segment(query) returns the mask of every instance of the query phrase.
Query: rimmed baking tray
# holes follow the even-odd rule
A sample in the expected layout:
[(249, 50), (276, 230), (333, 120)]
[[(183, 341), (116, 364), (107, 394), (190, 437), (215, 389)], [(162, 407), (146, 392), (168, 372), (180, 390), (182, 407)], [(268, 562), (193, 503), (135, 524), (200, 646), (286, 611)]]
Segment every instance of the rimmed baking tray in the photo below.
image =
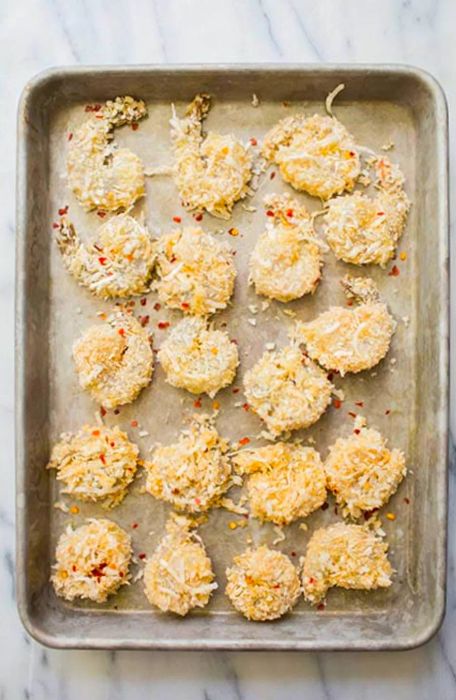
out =
[[(26, 86), (19, 106), (18, 155), (16, 355), (17, 359), (17, 588), (19, 613), (28, 632), (41, 642), (55, 647), (213, 649), (404, 649), (423, 643), (437, 630), (444, 613), (447, 482), (448, 296), (447, 117), (444, 93), (432, 77), (416, 68), (391, 65), (221, 65), (215, 66), (183, 66), (85, 67), (54, 69), (39, 75)], [(360, 412), (406, 452), (410, 473), (386, 509), (396, 515), (394, 522), (383, 518), (397, 575), (391, 589), (369, 593), (332, 591), (325, 610), (313, 610), (302, 600), (292, 613), (276, 623), (248, 623), (232, 610), (223, 594), (225, 565), (246, 546), (246, 538), (271, 544), (276, 535), (271, 527), (253, 523), (231, 530), (227, 523), (237, 517), (222, 510), (215, 510), (200, 531), (214, 564), (220, 588), (208, 608), (183, 620), (157, 613), (147, 604), (140, 581), (122, 591), (103, 606), (64, 602), (56, 598), (48, 582), (55, 540), (68, 520), (79, 523), (88, 515), (106, 515), (100, 508), (83, 505), (75, 517), (52, 507), (58, 496), (54, 476), (45, 470), (51, 444), (58, 434), (92, 420), (96, 407), (78, 388), (70, 358), (71, 343), (108, 303), (97, 302), (64, 273), (50, 228), (59, 207), (69, 204), (71, 217), (84, 236), (101, 223), (95, 214), (84, 214), (67, 189), (62, 174), (67, 133), (84, 118), (84, 105), (128, 93), (147, 100), (150, 116), (136, 132), (120, 129), (116, 137), (141, 155), (148, 168), (169, 163), (168, 123), (172, 101), (179, 111), (199, 90), (213, 94), (214, 102), (207, 127), (259, 139), (277, 119), (298, 110), (323, 113), (324, 96), (342, 81), (346, 86), (334, 109), (359, 142), (375, 150), (392, 140), (395, 145), (389, 156), (400, 163), (407, 177), (407, 190), (413, 204), (401, 248), (408, 260), (397, 260), (400, 276), (389, 276), (386, 271), (351, 269), (327, 253), (322, 284), (314, 296), (285, 306), (300, 318), (310, 318), (330, 304), (343, 301), (338, 281), (347, 271), (373, 275), (399, 324), (388, 358), (374, 371), (337, 382), (346, 394), (342, 410), (333, 408), (305, 434), (325, 454), (328, 442), (352, 428), (350, 413)], [(268, 174), (251, 202), (258, 210), (249, 212), (239, 203), (229, 223), (205, 215), (202, 226), (228, 239), (237, 251), (238, 276), (234, 306), (217, 318), (239, 342), (242, 362), (236, 386), (241, 386), (241, 375), (261, 353), (267, 340), (282, 345), (291, 319), (277, 302), (265, 310), (247, 283), (247, 254), (265, 223), (261, 200), (265, 192), (287, 190), (278, 174), (273, 181)], [(125, 427), (145, 455), (155, 439), (171, 442), (193, 409), (193, 398), (167, 386), (158, 367), (153, 382), (137, 402), (104, 420)], [(107, 515), (131, 531), (136, 552), (152, 550), (160, 538), (169, 508), (142, 494), (139, 480), (121, 506)], [(154, 232), (167, 230), (176, 214), (191, 224), (169, 177), (148, 179), (147, 199), (139, 205)], [(260, 421), (240, 407), (239, 395), (228, 389), (220, 393), (219, 430), (231, 440), (259, 434)], [(294, 524), (277, 547), (298, 559), (315, 527), (339, 518), (330, 499), (330, 507), (309, 517), (307, 533)], [(157, 346), (165, 335), (156, 326), (164, 317), (174, 323), (179, 315), (153, 311), (153, 293), (146, 308)], [(134, 418), (149, 435), (141, 437), (129, 425)], [(240, 229), (237, 239), (227, 236), (231, 225)], [(314, 210), (319, 204), (299, 195)], [(261, 100), (258, 107), (252, 106), (253, 93)], [(364, 409), (353, 409), (362, 400)], [(203, 409), (212, 405), (204, 398)]]

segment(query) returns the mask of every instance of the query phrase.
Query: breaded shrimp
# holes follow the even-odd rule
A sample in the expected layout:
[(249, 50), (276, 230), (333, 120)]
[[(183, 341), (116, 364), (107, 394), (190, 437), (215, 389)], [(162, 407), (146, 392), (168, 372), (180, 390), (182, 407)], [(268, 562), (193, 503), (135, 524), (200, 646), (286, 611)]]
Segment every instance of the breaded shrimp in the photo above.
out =
[(264, 521), (270, 521), (280, 526), (289, 524), (299, 518), (303, 518), (322, 506), (326, 499), (326, 481), (322, 463), (318, 452), (312, 448), (283, 442), (279, 442), (265, 447), (242, 450), (233, 457), (233, 464), (238, 474), (248, 474), (247, 489), (251, 514)]
[(121, 214), (112, 217), (98, 229), (95, 242), (83, 244), (73, 226), (65, 217), (61, 219), (57, 237), (57, 241), (65, 266), (81, 286), (88, 288), (93, 294), (103, 299), (120, 298), (148, 293), (152, 274), (156, 258), (154, 244), (145, 226), (127, 214)]
[[(367, 297), (356, 308), (332, 307), (309, 322), (297, 322), (292, 334), (293, 340), (303, 343), (309, 356), (328, 370), (338, 371), (342, 376), (348, 372), (356, 373), (374, 367), (387, 355), (396, 325), (385, 304), (379, 300), (378, 295), (373, 295), (372, 280), (364, 280), (360, 283), (353, 281), (346, 282), (349, 291), (361, 283), (367, 291)], [(361, 299), (357, 293), (356, 298)]]
[(195, 317), (187, 317), (178, 323), (171, 331), (159, 350), (158, 358), (167, 376), (167, 381), (173, 386), (185, 389), (194, 394), (207, 393), (211, 398), (222, 388), (228, 386), (233, 381), (239, 361), (237, 346), (231, 342), (227, 332), (208, 328), (206, 319)]
[(87, 523), (75, 529), (70, 525), (60, 537), (57, 546), (51, 581), (58, 596), (70, 601), (76, 598), (89, 599), (97, 603), (103, 603), (123, 585), (128, 584), (130, 578), (129, 567), (132, 552), (130, 536), (115, 523), (107, 519), (89, 519)]
[(249, 407), (263, 419), (272, 435), (277, 436), (284, 432), (308, 427), (319, 419), (330, 403), (333, 387), (325, 372), (303, 354), (297, 346), (293, 345), (274, 352), (266, 351), (253, 367), (244, 375), (244, 388)]
[(329, 449), (329, 453), (324, 463), (328, 489), (334, 493), (337, 503), (343, 508), (343, 514), (358, 518), (365, 512), (382, 507), (396, 491), (406, 473), (405, 458), (403, 452), (398, 449), (388, 450), (386, 440), (377, 430), (365, 428), (366, 420), (359, 415), (355, 421), (354, 432), (350, 436), (338, 439)]
[(236, 273), (231, 249), (225, 241), (220, 241), (210, 234), (197, 227), (185, 227), (164, 235), (157, 240), (157, 271), (158, 279), (154, 286), (162, 303), (171, 308), (179, 309), (186, 314), (204, 316), (212, 314), (225, 308), (233, 292)]
[(400, 238), (404, 229), (410, 205), (409, 200), (404, 190), (404, 178), (398, 166), (391, 163), (385, 156), (375, 161), (378, 195), (373, 198), (359, 192), (333, 199), (328, 204), (328, 210), (323, 219), (327, 241), (337, 258), (345, 262), (358, 265), (377, 264), (383, 267), (393, 258)]
[(249, 282), (254, 285), (257, 293), (264, 296), (286, 302), (314, 292), (320, 279), (322, 262), (321, 247), (316, 237), (311, 218), (306, 208), (287, 194), (267, 196), (264, 201), (267, 217), (266, 230), (260, 235), (250, 258), (249, 266), (250, 270)]
[(295, 568), (288, 557), (280, 552), (269, 549), (265, 544), (255, 549), (248, 549), (234, 558), (233, 565), (226, 570), (227, 581), (226, 594), (237, 611), (244, 615), (247, 619), (255, 621), (264, 621), (278, 619), (290, 611), (297, 601), (301, 592), (299, 578)]
[(134, 401), (144, 387), (150, 383), (153, 372), (153, 356), (150, 338), (147, 332), (134, 317), (121, 312), (117, 312), (109, 316), (103, 324), (91, 326), (73, 346), (73, 356), (81, 387), (89, 391), (93, 399), (106, 408), (113, 408)]
[(229, 443), (219, 435), (210, 416), (204, 415), (194, 415), (189, 429), (182, 431), (177, 442), (167, 446), (158, 446), (153, 453), (151, 460), (145, 466), (147, 474), (146, 491), (156, 498), (172, 504), (175, 508), (193, 513), (206, 511), (213, 506), (218, 505), (219, 500), (231, 485), (231, 464), (227, 455)]
[(225, 219), (229, 218), (235, 202), (245, 197), (249, 193), (248, 183), (251, 177), (252, 156), (248, 149), (232, 135), (222, 135), (210, 131), (205, 138), (202, 133), (202, 123), (210, 108), (210, 96), (202, 94), (196, 96), (187, 109), (183, 118), (178, 118), (173, 107), (173, 116), (171, 120), (171, 139), (174, 156), (174, 178), (184, 205), (187, 209), (206, 209), (209, 213)]
[(96, 208), (111, 212), (130, 208), (145, 192), (144, 168), (140, 158), (128, 148), (120, 148), (112, 142), (114, 129), (126, 124), (135, 123), (147, 115), (147, 108), (142, 100), (136, 100), (126, 95), (107, 102), (95, 112), (74, 132), (68, 146), (67, 165), (68, 184), (83, 208), (89, 210)]
[(263, 142), (262, 153), (265, 158), (278, 166), (283, 178), (297, 190), (325, 200), (346, 190), (351, 191), (360, 172), (360, 161), (356, 145), (352, 136), (342, 124), (334, 117), (315, 115), (309, 118), (302, 114), (281, 119), (267, 134)]
[(304, 560), (302, 579), (305, 599), (314, 605), (324, 599), (329, 588), (336, 586), (346, 589), (356, 589), (369, 590), (390, 586), (393, 570), (387, 556), (388, 544), (365, 526), (351, 525), (342, 522), (316, 530), (308, 544)]
[(151, 558), (147, 559), (144, 571), (144, 586), (146, 595), (150, 603), (164, 612), (170, 612), (183, 616), (187, 615), (192, 609), (205, 607), (208, 603), (213, 592), (217, 587), (210, 559), (199, 536), (191, 530), (196, 526), (188, 517), (171, 514), (166, 526), (166, 533)]

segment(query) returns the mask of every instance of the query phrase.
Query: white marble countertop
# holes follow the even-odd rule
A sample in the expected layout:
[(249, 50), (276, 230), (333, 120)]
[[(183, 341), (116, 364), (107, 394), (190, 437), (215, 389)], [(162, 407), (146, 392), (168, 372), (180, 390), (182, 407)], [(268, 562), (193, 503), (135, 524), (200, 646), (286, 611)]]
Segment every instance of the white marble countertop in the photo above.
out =
[[(433, 73), (443, 85), (449, 100), (451, 139), (454, 145), (455, 127), (451, 113), (456, 107), (456, 42), (454, 36), (456, 5), (452, 0), (204, 0), (99, 0), (66, 2), (62, 0), (4, 0), (0, 5), (0, 133), (2, 157), (0, 161), (0, 230), (3, 241), (0, 258), (0, 310), (4, 340), (0, 347), (0, 429), (4, 480), (0, 494), (0, 534), (2, 550), (0, 569), (0, 698), (28, 698), (48, 700), (109, 699), (172, 698), (176, 700), (290, 700), (298, 698), (336, 700), (430, 700), (450, 700), (456, 697), (456, 666), (455, 507), (450, 508), (449, 584), (446, 620), (438, 636), (419, 650), (397, 653), (258, 653), (67, 652), (46, 650), (28, 638), (18, 619), (14, 598), (14, 562), (13, 343), (15, 119), (17, 99), (25, 81), (44, 68), (61, 64), (272, 61), (327, 62), (403, 62), (422, 67)], [(455, 447), (453, 442), (450, 504), (455, 496)]]

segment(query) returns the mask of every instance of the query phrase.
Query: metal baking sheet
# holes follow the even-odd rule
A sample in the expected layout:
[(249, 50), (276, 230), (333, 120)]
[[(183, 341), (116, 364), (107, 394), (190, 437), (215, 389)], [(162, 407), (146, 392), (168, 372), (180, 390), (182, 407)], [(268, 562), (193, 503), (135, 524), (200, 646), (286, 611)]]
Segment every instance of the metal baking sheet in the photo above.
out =
[[(19, 611), (27, 631), (42, 643), (56, 647), (214, 649), (396, 649), (413, 647), (427, 640), (438, 629), (444, 609), (446, 518), (448, 342), (448, 302), (447, 121), (445, 97), (432, 77), (416, 69), (398, 66), (361, 66), (251, 65), (229, 66), (82, 68), (54, 69), (38, 76), (25, 87), (19, 112), (17, 246), (17, 574)], [(67, 522), (81, 523), (86, 516), (107, 515), (100, 507), (80, 504), (80, 513), (73, 517), (52, 507), (59, 494), (54, 475), (45, 470), (51, 444), (62, 431), (74, 430), (94, 417), (97, 406), (79, 388), (70, 357), (73, 340), (111, 304), (95, 300), (65, 272), (50, 228), (59, 208), (68, 204), (71, 218), (84, 237), (101, 224), (95, 213), (84, 214), (62, 178), (67, 134), (84, 118), (84, 105), (129, 93), (147, 100), (150, 115), (137, 130), (119, 129), (116, 138), (140, 154), (147, 168), (169, 164), (169, 106), (174, 101), (178, 112), (201, 90), (214, 96), (206, 127), (259, 139), (278, 119), (295, 111), (324, 113), (324, 96), (342, 81), (347, 87), (334, 104), (337, 115), (359, 142), (375, 150), (391, 140), (396, 145), (389, 157), (399, 162), (407, 178), (406, 187), (413, 204), (400, 250), (407, 252), (407, 262), (398, 261), (399, 278), (380, 270), (351, 268), (326, 254), (322, 281), (315, 295), (286, 305), (276, 303), (255, 315), (257, 326), (251, 326), (249, 305), (262, 302), (247, 285), (247, 256), (265, 222), (261, 200), (267, 192), (288, 190), (279, 175), (272, 181), (267, 175), (249, 205), (258, 207), (251, 213), (238, 204), (229, 223), (205, 214), (202, 226), (232, 243), (238, 275), (233, 306), (216, 318), (217, 326), (224, 322), (240, 346), (241, 366), (234, 386), (241, 386), (242, 374), (262, 353), (266, 340), (282, 345), (293, 319), (283, 313), (285, 307), (307, 320), (330, 305), (344, 302), (338, 280), (348, 271), (374, 277), (399, 324), (389, 355), (375, 370), (334, 382), (346, 393), (342, 410), (332, 408), (302, 436), (313, 439), (323, 456), (336, 436), (352, 430), (350, 411), (361, 412), (407, 455), (409, 474), (386, 509), (397, 514), (394, 523), (383, 518), (396, 574), (392, 588), (371, 593), (331, 590), (325, 611), (312, 608), (302, 599), (290, 615), (274, 623), (249, 623), (233, 610), (223, 593), (225, 567), (246, 545), (246, 538), (270, 544), (277, 537), (272, 527), (249, 520), (248, 528), (231, 531), (227, 523), (237, 517), (223, 510), (213, 510), (200, 531), (215, 567), (219, 588), (208, 607), (182, 620), (153, 610), (146, 601), (141, 581), (124, 588), (104, 605), (65, 602), (55, 596), (48, 580), (56, 539)], [(194, 397), (168, 386), (158, 366), (152, 383), (134, 404), (106, 415), (105, 423), (121, 425), (139, 445), (145, 458), (155, 440), (173, 442), (193, 408)], [(132, 534), (135, 552), (151, 552), (161, 537), (169, 507), (142, 492), (139, 479), (121, 505), (107, 514)], [(147, 179), (147, 196), (134, 211), (143, 212), (154, 235), (172, 228), (172, 216), (180, 215), (184, 224), (195, 221), (181, 208), (178, 194), (169, 176)], [(235, 404), (243, 397), (228, 388), (216, 396), (222, 407), (217, 423), (221, 433), (234, 441), (249, 435), (254, 445), (261, 421)], [(338, 520), (331, 497), (328, 508), (309, 517), (307, 533), (295, 524), (285, 530), (287, 539), (275, 545), (285, 553), (302, 555), (315, 527)], [(177, 321), (179, 313), (153, 310), (154, 294), (149, 294), (147, 306), (140, 312), (150, 314), (156, 348), (167, 333), (156, 328), (159, 320)], [(142, 439), (129, 424), (133, 418), (150, 434)], [(316, 200), (297, 194), (313, 210), (319, 207)], [(240, 229), (237, 239), (227, 235), (231, 225)], [(254, 92), (261, 102), (256, 109), (251, 103)], [(212, 401), (203, 398), (203, 408), (211, 409)]]

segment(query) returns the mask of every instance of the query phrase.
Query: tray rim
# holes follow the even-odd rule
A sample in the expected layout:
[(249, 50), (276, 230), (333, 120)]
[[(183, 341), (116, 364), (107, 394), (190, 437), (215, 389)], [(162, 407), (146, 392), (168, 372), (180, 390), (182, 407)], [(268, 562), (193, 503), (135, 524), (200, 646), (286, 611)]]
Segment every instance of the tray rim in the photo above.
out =
[[(449, 287), (449, 224), (448, 103), (442, 84), (429, 72), (413, 65), (398, 63), (243, 63), (214, 63), (200, 63), (57, 66), (43, 70), (31, 78), (24, 87), (19, 100), (17, 113), (16, 188), (16, 259), (15, 282), (15, 457), (16, 479), (16, 603), (21, 622), (28, 634), (39, 643), (51, 648), (165, 650), (287, 650), (326, 651), (349, 650), (357, 651), (413, 649), (426, 643), (438, 632), (445, 616), (447, 560), (449, 393), (449, 332), (450, 310)], [(93, 638), (89, 640), (49, 633), (33, 622), (27, 610), (25, 571), (25, 556), (26, 520), (20, 497), (24, 491), (26, 468), (23, 450), (25, 371), (26, 356), (23, 347), (24, 330), (26, 233), (28, 214), (26, 199), (26, 181), (28, 162), (26, 139), (29, 127), (25, 117), (29, 103), (35, 92), (56, 78), (79, 76), (89, 74), (102, 75), (108, 73), (148, 75), (163, 72), (173, 72), (178, 74), (222, 71), (229, 73), (260, 73), (270, 71), (277, 72), (302, 73), (307, 71), (324, 75), (343, 72), (373, 77), (387, 74), (405, 78), (413, 78), (427, 88), (432, 97), (438, 122), (436, 157), (439, 187), (437, 195), (438, 201), (437, 226), (442, 274), (437, 282), (442, 311), (439, 317), (439, 333), (441, 340), (439, 348), (440, 408), (436, 429), (439, 437), (439, 452), (442, 463), (443, 497), (441, 507), (442, 517), (445, 524), (437, 554), (440, 584), (431, 622), (416, 635), (393, 639), (371, 640), (357, 642), (306, 640), (257, 640), (151, 639)]]

